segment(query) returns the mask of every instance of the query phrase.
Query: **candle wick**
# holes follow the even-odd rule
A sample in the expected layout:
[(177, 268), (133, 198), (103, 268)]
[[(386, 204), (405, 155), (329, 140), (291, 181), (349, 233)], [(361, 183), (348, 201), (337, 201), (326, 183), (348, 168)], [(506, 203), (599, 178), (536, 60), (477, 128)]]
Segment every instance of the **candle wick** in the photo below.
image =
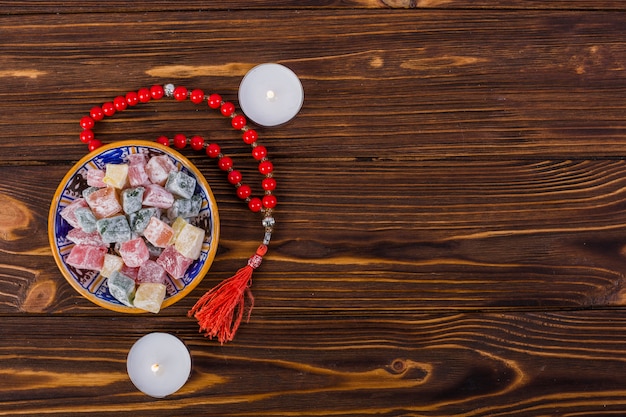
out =
[(272, 90), (268, 90), (266, 93), (266, 99), (269, 101), (275, 101), (276, 99), (276, 95), (274, 91)]
[(151, 368), (152, 372), (156, 374), (158, 372), (160, 367), (158, 363), (156, 363), (151, 366)]

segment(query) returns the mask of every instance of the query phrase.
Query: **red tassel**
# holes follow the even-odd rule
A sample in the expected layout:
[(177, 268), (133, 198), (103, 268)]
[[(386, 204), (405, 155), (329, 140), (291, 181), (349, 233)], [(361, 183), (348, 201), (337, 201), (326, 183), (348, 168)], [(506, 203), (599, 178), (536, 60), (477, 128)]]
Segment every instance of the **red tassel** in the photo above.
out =
[(197, 320), (200, 327), (200, 332), (204, 332), (206, 337), (212, 338), (216, 337), (221, 344), (232, 341), (243, 318), (247, 299), (249, 304), (246, 322), (248, 321), (254, 304), (254, 298), (250, 290), (251, 279), (253, 271), (259, 266), (267, 250), (266, 245), (261, 245), (249, 260), (247, 265), (237, 271), (235, 275), (223, 281), (200, 298), (188, 313), (189, 317), (194, 316)]

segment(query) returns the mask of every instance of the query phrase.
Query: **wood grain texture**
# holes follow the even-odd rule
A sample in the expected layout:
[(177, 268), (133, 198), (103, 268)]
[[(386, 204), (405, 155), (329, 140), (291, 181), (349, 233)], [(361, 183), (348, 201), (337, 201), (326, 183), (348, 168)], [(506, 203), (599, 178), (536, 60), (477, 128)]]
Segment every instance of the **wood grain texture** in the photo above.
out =
[[(284, 128), (268, 132), (278, 152), (316, 158), (332, 152), (337, 157), (390, 158), (399, 154), (425, 159), (458, 158), (500, 158), (504, 155), (519, 158), (617, 158), (626, 154), (625, 110), (622, 89), (626, 75), (626, 39), (623, 14), (611, 12), (531, 11), (431, 11), (420, 13), (366, 11), (278, 11), (269, 15), (240, 11), (235, 20), (231, 12), (81, 15), (80, 24), (75, 24), (76, 15), (35, 15), (26, 24), (20, 16), (3, 18), (3, 78), (21, 93), (0, 92), (4, 114), (0, 126), (11, 136), (27, 135), (28, 141), (0, 143), (0, 151), (12, 160), (28, 160), (30, 144), (54, 142), (56, 146), (39, 157), (46, 160), (77, 159), (83, 150), (75, 146), (76, 122), (93, 105), (111, 99), (116, 93), (156, 82), (172, 81), (217, 90), (234, 101), (241, 76), (257, 62), (277, 61), (292, 67), (302, 79), (307, 98), (299, 118)], [(233, 137), (213, 120), (204, 121), (188, 108), (174, 105), (144, 106), (97, 127), (102, 139), (148, 138), (160, 133), (211, 133), (217, 140)], [(62, 99), (64, 114), (51, 110)]]
[[(150, 416), (626, 416), (625, 376), (626, 166), (626, 41), (623, 1), (428, 1), (228, 2), (171, 1), (85, 2), (0, 2), (0, 339), (0, 416), (107, 416), (132, 414)], [(200, 295), (239, 268), (257, 246), (262, 233), (258, 217), (246, 211), (212, 160), (190, 151), (184, 152), (208, 178), (219, 205), (223, 233), (215, 263), (199, 287), (188, 297), (157, 315), (127, 316), (101, 309), (78, 295), (58, 272), (48, 246), (47, 217), (50, 201), (61, 178), (86, 149), (78, 140), (78, 120), (92, 107), (129, 90), (169, 81), (218, 93), (235, 102), (240, 79), (255, 63), (280, 62), (295, 70), (305, 87), (305, 105), (296, 119), (281, 128), (258, 130), (277, 171), (278, 223), (267, 258), (254, 276), (255, 311), (233, 342), (223, 346), (203, 338), (186, 313)], [(166, 101), (138, 106), (97, 125), (96, 133), (105, 143), (120, 139), (153, 139), (162, 134), (201, 134), (220, 144), (256, 187), (259, 177), (247, 147), (235, 137), (226, 120), (204, 107)], [(161, 401), (144, 396), (133, 387), (126, 374), (125, 358), (134, 341), (153, 330), (175, 333), (188, 345), (193, 357), (193, 375), (180, 392)]]
[[(1, 415), (70, 415), (78, 410), (100, 416), (111, 416), (123, 412), (157, 416), (214, 414), (228, 416), (319, 416), (418, 415), (435, 416), (618, 415), (624, 410), (624, 333), (626, 323), (619, 315), (606, 311), (546, 313), (417, 315), (411, 318), (394, 317), (372, 319), (356, 316), (345, 318), (288, 316), (278, 320), (256, 315), (252, 325), (243, 328), (235, 345), (207, 346), (187, 321), (136, 318), (124, 318), (123, 330), (113, 331), (114, 322), (106, 329), (92, 327), (93, 317), (62, 318), (42, 317), (21, 320), (22, 325), (41, 326), (42, 332), (25, 336), (23, 327), (12, 324), (4, 326), (5, 338), (0, 341), (0, 365), (3, 376), (0, 386)], [(150, 401), (134, 390), (124, 371), (125, 358), (137, 331), (169, 331), (174, 325), (194, 357), (191, 379), (172, 400)], [(106, 338), (106, 346), (95, 346), (93, 338)], [(71, 327), (71, 339), (61, 338)], [(264, 341), (271, 333), (272, 343)]]

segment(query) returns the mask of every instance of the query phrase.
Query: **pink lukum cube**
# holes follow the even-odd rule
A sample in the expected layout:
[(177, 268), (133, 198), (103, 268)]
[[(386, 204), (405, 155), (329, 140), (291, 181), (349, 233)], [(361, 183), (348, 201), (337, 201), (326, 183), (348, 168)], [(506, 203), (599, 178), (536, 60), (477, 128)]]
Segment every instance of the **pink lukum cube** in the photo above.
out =
[(146, 165), (146, 171), (152, 183), (162, 185), (166, 183), (169, 173), (172, 172), (178, 171), (177, 167), (170, 158), (166, 155), (159, 155), (151, 158)]
[(88, 206), (87, 202), (82, 198), (78, 198), (61, 210), (60, 214), (62, 218), (66, 220), (68, 224), (75, 228), (81, 227), (76, 217), (75, 211), (79, 208), (87, 208)]
[(157, 184), (148, 184), (144, 186), (145, 189), (143, 199), (143, 205), (152, 207), (161, 208), (169, 208), (173, 205), (174, 201), (174, 197), (172, 193), (171, 193), (163, 187)]
[(102, 188), (107, 185), (102, 181), (105, 175), (105, 171), (100, 169), (94, 168), (88, 168), (87, 173), (87, 184), (92, 187)]
[(144, 262), (148, 260), (150, 256), (149, 251), (144, 241), (141, 237), (137, 237), (139, 238), (132, 239), (125, 242), (121, 243), (119, 250), (120, 255), (124, 261), (124, 264), (129, 267), (140, 267)]
[(127, 160), (130, 166), (137, 165), (145, 165), (147, 162), (147, 158), (146, 154), (142, 153), (132, 153), (127, 156)]
[(137, 283), (164, 283), (167, 275), (167, 273), (163, 267), (155, 261), (151, 260), (146, 260), (139, 268), (137, 279)]
[(78, 245), (85, 245), (103, 247), (107, 248), (110, 246), (108, 244), (104, 243), (100, 234), (98, 231), (88, 233), (79, 228), (75, 228), (70, 230), (67, 234), (67, 239), (74, 243)]
[(110, 217), (122, 211), (122, 207), (119, 201), (116, 190), (112, 187), (106, 187), (95, 191), (87, 196), (85, 199), (97, 219)]
[(193, 261), (192, 259), (188, 258), (181, 254), (172, 246), (168, 246), (163, 251), (156, 261), (159, 264), (166, 270), (169, 275), (176, 279), (181, 279)]
[(128, 277), (131, 278), (136, 281), (138, 276), (139, 267), (131, 267), (124, 264), (120, 270), (119, 272)]
[(167, 246), (170, 242), (174, 234), (174, 231), (171, 226), (156, 217), (151, 217), (150, 220), (143, 233), (144, 237), (153, 245), (157, 247), (163, 248)]
[(131, 187), (136, 187), (148, 184), (150, 183), (150, 180), (146, 170), (146, 164), (147, 162), (146, 155), (141, 153), (136, 154), (132, 154), (128, 155), (129, 168), (128, 173), (128, 177), (129, 183)]
[(72, 249), (66, 260), (66, 263), (73, 266), (78, 269), (82, 269), (100, 271), (102, 268), (104, 261), (105, 254), (107, 253), (107, 249), (103, 247), (90, 246), (86, 245), (75, 245)]

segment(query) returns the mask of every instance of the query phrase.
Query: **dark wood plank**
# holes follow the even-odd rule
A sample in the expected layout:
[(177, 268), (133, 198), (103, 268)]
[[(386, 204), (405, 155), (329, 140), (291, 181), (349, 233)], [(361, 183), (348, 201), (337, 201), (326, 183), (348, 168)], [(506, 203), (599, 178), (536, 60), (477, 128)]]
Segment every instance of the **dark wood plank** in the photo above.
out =
[[(255, 11), (239, 12), (234, 21), (231, 12), (143, 14), (85, 14), (77, 21), (75, 15), (35, 15), (26, 24), (20, 16), (3, 18), (2, 78), (7, 86), (0, 94), (2, 141), (0, 147), (3, 162), (32, 160), (31, 146), (56, 145), (37, 155), (37, 160), (79, 159), (85, 148), (77, 145), (78, 121), (93, 106), (112, 99), (115, 95), (147, 85), (170, 81), (217, 92), (236, 102), (236, 91), (243, 74), (257, 62), (279, 61), (293, 68), (302, 79), (306, 94), (305, 106), (297, 119), (280, 129), (262, 129), (262, 136), (270, 139), (274, 152), (309, 158), (393, 158), (399, 154), (426, 159), (457, 158), (620, 158), (626, 153), (623, 90), (619, 87), (626, 82), (626, 35), (622, 13), (588, 12), (427, 11), (419, 14), (389, 13), (374, 11), (275, 11), (261, 15)], [(141, 106), (96, 127), (100, 139), (147, 138), (178, 132), (190, 134), (210, 132), (216, 140), (233, 138), (226, 123), (208, 119), (188, 106), (161, 103)]]
[(226, 9), (230, 10), (305, 9), (350, 9), (361, 8), (376, 9), (380, 8), (395, 9), (429, 9), (433, 8), (456, 9), (476, 9), (551, 10), (555, 9), (574, 10), (609, 10), (622, 11), (626, 8), (623, 2), (616, 0), (555, 0), (547, 2), (542, 0), (530, 0), (522, 2), (511, 0), (379, 0), (281, 0), (246, 2), (240, 1), (230, 1), (226, 4), (217, 2), (208, 2), (200, 0), (194, 0), (182, 2), (174, 2), (162, 0), (141, 0), (132, 2), (116, 0), (112, 0), (105, 3), (94, 0), (87, 0), (81, 1), (71, 0), (62, 2), (54, 1), (0, 1), (0, 7), (5, 14), (64, 13), (121, 12), (128, 13), (161, 11), (162, 12), (186, 10), (195, 12)]
[[(25, 317), (18, 321), (4, 321), (0, 350), (0, 415), (35, 415), (64, 416), (85, 413), (96, 416), (109, 416), (127, 413), (156, 416), (187, 416), (211, 414), (223, 416), (368, 416), (436, 416), (469, 415), (475, 416), (582, 415), (608, 416), (620, 414), (626, 407), (623, 351), (626, 343), (624, 315), (609, 311), (557, 312), (553, 313), (414, 315), (372, 319), (359, 315), (342, 319), (330, 316), (286, 316), (278, 320), (259, 315), (241, 329), (236, 342), (222, 347), (199, 336), (189, 322), (135, 317), (109, 320), (106, 327), (93, 327), (93, 318)], [(179, 392), (158, 402), (134, 390), (125, 372), (127, 350), (138, 337), (149, 331), (174, 331), (189, 347), (194, 359), (191, 379)]]
[[(626, 215), (623, 209), (626, 164), (622, 161), (467, 162), (426, 162), (407, 159), (376, 161), (316, 161), (279, 157), (275, 161), (282, 203), (276, 215), (279, 223), (266, 262), (253, 282), (258, 308), (280, 314), (284, 311), (324, 311), (342, 314), (357, 310), (367, 315), (392, 312), (481, 308), (541, 308), (604, 306), (624, 303), (623, 293)], [(5, 279), (0, 282), (0, 312), (34, 312), (77, 313), (100, 310), (81, 299), (63, 280), (50, 255), (46, 231), (47, 212), (53, 192), (68, 166), (0, 167), (0, 176), (6, 180), (0, 187), (3, 211), (1, 228), (0, 259)], [(197, 164), (212, 184), (219, 204), (222, 229), (219, 254), (209, 276), (191, 298), (170, 311), (183, 316), (200, 294), (238, 269), (253, 251), (262, 235), (259, 219), (245, 209), (212, 161), (197, 159)]]

